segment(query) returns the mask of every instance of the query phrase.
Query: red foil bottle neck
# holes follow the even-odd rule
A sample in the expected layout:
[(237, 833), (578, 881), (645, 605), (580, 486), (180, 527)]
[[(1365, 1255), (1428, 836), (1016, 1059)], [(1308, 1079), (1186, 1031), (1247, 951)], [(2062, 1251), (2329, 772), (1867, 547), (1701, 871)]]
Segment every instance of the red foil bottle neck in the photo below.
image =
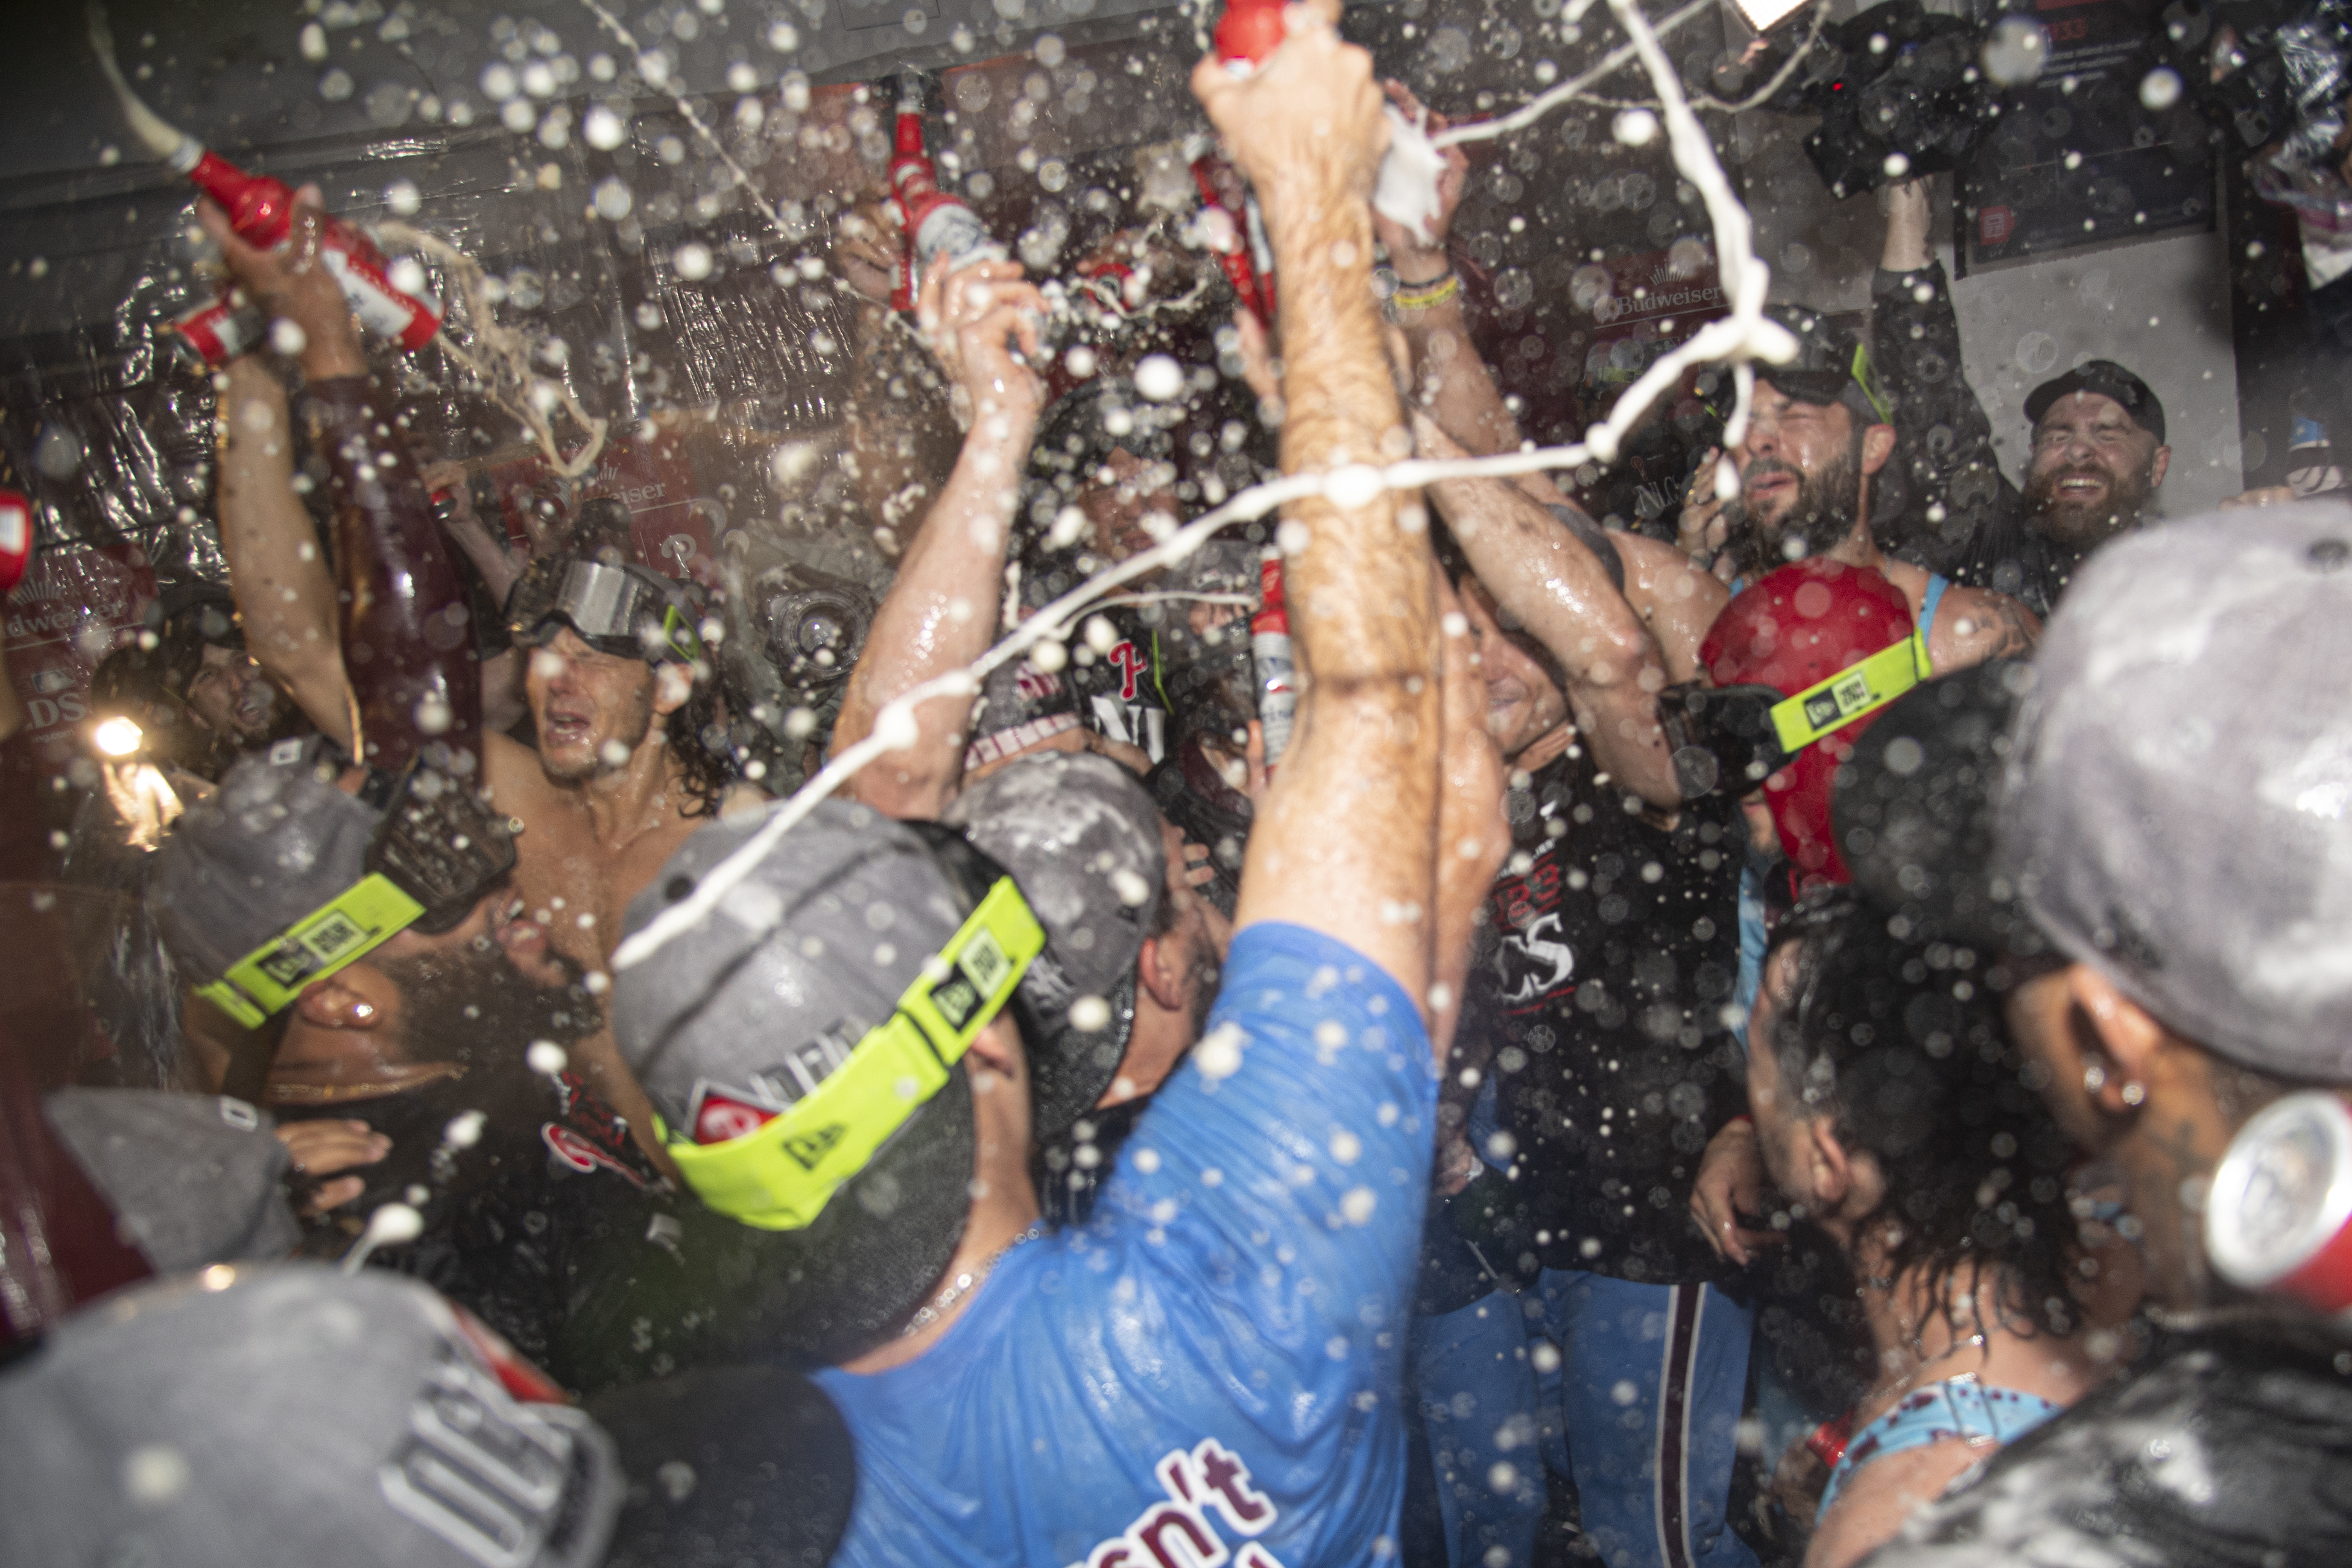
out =
[(290, 231), (290, 190), (280, 181), (247, 174), (207, 150), (190, 172), (189, 178), (226, 209), (238, 236), (257, 245), (275, 245)]

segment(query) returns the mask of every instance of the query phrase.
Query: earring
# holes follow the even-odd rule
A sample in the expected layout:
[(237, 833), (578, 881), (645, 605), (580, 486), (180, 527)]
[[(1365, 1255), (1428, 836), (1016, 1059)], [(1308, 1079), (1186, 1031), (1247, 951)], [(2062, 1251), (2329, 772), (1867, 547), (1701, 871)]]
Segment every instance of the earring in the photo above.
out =
[(352, 1011), (355, 1018), (362, 1021), (371, 1020), (374, 1017), (376, 1010), (371, 1003), (360, 1001), (353, 1004)]
[(2084, 1086), (2086, 1091), (2095, 1094), (2103, 1088), (2106, 1078), (2105, 1070), (2103, 1065), (2095, 1060), (2086, 1065), (2084, 1075)]
[(2137, 1080), (2126, 1082), (2120, 1092), (2122, 1100), (2127, 1105), (2137, 1107), (2145, 1100), (2147, 1093), (2145, 1086)]

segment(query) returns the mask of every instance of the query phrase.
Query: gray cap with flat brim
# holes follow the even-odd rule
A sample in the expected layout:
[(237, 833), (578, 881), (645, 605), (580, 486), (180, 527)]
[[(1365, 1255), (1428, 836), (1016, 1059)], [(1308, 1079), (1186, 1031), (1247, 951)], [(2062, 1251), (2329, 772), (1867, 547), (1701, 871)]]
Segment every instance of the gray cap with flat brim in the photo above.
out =
[(511, 1398), (448, 1304), (425, 1286), (377, 1269), (349, 1276), (323, 1264), (280, 1263), (217, 1269), (124, 1290), (66, 1321), (0, 1377), (0, 1562), (15, 1564), (168, 1563), (179, 1568), (245, 1568), (265, 1562), (362, 1568), (596, 1568), (625, 1488), (607, 1436), (578, 1410)]
[[(1045, 752), (1020, 759), (962, 790), (941, 817), (1013, 874), (1047, 934), (1047, 946), (1024, 976), (1022, 994), (1041, 1037), (1030, 1043), (1036, 1129), (1043, 1137), (1059, 1132), (1094, 1106), (1114, 1080), (1133, 1026), (1138, 959), (1165, 896), (1167, 861), (1158, 807), (1141, 781), (1114, 760), (1091, 752)], [(1104, 1004), (1099, 1018), (1089, 1021), (1079, 1003), (1090, 998)]]
[(2352, 511), (2330, 503), (2229, 510), (2170, 523), (2109, 543), (2091, 560), (2046, 629), (2004, 777), (1999, 864), (2045, 934), (2183, 1037), (2252, 1068), (2291, 1079), (2352, 1084), (2352, 709), (2344, 680), (2352, 665)]
[[(978, 894), (957, 888), (926, 832), (971, 853), (942, 827), (899, 823), (864, 806), (828, 799), (772, 845), (703, 921), (617, 974), (611, 1014), (616, 1044), (668, 1127), (691, 1135), (700, 1090), (741, 1092), (757, 1079), (791, 1081), (787, 1056), (814, 1047), (841, 1056), (893, 1015), (901, 997), (961, 927)], [(897, 1326), (919, 1305), (952, 1257), (969, 1214), (976, 1143), (968, 1076), (954, 1070), (803, 1229), (762, 1230), (730, 1219), (688, 1225), (688, 1275), (709, 1268), (711, 1295), (680, 1310), (719, 1313), (731, 1353), (799, 1353), (832, 1363), (857, 1353)], [(682, 899), (763, 826), (778, 805), (729, 816), (692, 835), (628, 909), (625, 928), (633, 935)]]
[(268, 1116), (234, 1098), (136, 1089), (65, 1089), (46, 1095), (42, 1107), (47, 1122), (111, 1210), (119, 1231), (161, 1276), (213, 1264), (283, 1259), (291, 1253), (302, 1236), (280, 1184), (292, 1163)]
[(157, 850), (148, 900), (173, 960), (184, 978), (199, 986), (218, 981), (233, 965), (299, 920), (343, 894), (365, 875), (367, 847), (383, 813), (336, 786), (344, 763), (322, 742), (289, 740), (236, 763), (210, 797), (192, 804)]

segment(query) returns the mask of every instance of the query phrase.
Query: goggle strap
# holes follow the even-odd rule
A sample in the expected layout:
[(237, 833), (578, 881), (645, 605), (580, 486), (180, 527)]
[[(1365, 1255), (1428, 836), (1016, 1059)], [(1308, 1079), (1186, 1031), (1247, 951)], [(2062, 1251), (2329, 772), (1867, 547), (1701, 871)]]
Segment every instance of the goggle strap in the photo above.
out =
[(1784, 753), (1790, 758), (1825, 736), (1888, 704), (1927, 679), (1930, 666), (1923, 639), (1916, 633), (1784, 700), (1770, 710), (1775, 734)]

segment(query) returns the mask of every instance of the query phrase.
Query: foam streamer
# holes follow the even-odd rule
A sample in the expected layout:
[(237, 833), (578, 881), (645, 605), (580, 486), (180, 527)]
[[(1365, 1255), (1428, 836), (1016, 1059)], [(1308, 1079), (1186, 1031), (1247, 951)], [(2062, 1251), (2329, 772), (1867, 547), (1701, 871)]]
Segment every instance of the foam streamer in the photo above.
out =
[[(593, 416), (580, 404), (567, 383), (548, 381), (530, 373), (530, 342), (522, 332), (499, 323), (488, 300), (484, 269), (469, 256), (439, 237), (404, 223), (388, 220), (375, 226), (383, 239), (425, 253), (441, 263), (463, 303), (474, 342), (471, 350), (458, 343), (445, 323), (436, 340), (455, 362), (478, 379), (491, 400), (521, 423), (562, 478), (575, 479), (593, 469), (605, 442), (609, 421)], [(540, 388), (557, 388), (563, 407), (590, 439), (569, 458), (563, 454), (548, 415), (541, 410)]]
[[(1449, 460), (1411, 458), (1381, 467), (1360, 463), (1286, 477), (1246, 489), (1148, 550), (1080, 584), (1033, 614), (973, 664), (922, 682), (878, 710), (872, 733), (835, 755), (740, 846), (702, 877), (693, 891), (624, 942), (613, 956), (614, 971), (627, 971), (707, 921), (765, 854), (822, 800), (867, 764), (917, 740), (916, 708), (935, 697), (976, 694), (984, 675), (1048, 637), (1064, 638), (1080, 614), (1121, 584), (1183, 559), (1227, 524), (1263, 517), (1286, 503), (1319, 493), (1343, 508), (1360, 506), (1383, 490), (1412, 490), (1445, 479), (1491, 477), (1573, 468), (1589, 460), (1613, 461), (1622, 440), (1646, 410), (1695, 364), (1727, 360), (1733, 367), (1736, 405), (1726, 429), (1726, 447), (1743, 439), (1754, 385), (1752, 361), (1787, 364), (1798, 352), (1794, 335), (1762, 316), (1770, 271), (1753, 251), (1753, 229), (1647, 18), (1632, 0), (1610, 0), (1611, 7), (1658, 93), (1676, 168), (1699, 191), (1714, 229), (1720, 275), (1733, 314), (1709, 323), (1656, 362), (1624, 392), (1608, 416), (1575, 445)], [(1702, 0), (1668, 18), (1675, 25), (1714, 5)]]
[[(1615, 100), (1593, 99), (1584, 90), (1636, 58), (1636, 47), (1629, 42), (1606, 52), (1596, 64), (1569, 80), (1545, 91), (1517, 110), (1499, 119), (1451, 127), (1431, 138), (1437, 149), (1463, 142), (1494, 139), (1525, 128), (1569, 101), (1588, 101), (1605, 107), (1628, 107)], [(1807, 38), (1766, 84), (1745, 99), (1729, 103), (1704, 95), (1696, 100), (1698, 106), (1733, 114), (1756, 108), (1778, 93), (1816, 45), (1830, 13), (1827, 0), (1815, 9)], [(1696, 0), (1654, 24), (1654, 31), (1661, 37), (1717, 8), (1712, 0)], [(1596, 0), (1584, 0), (1584, 4), (1562, 16), (1564, 22), (1574, 23)]]

